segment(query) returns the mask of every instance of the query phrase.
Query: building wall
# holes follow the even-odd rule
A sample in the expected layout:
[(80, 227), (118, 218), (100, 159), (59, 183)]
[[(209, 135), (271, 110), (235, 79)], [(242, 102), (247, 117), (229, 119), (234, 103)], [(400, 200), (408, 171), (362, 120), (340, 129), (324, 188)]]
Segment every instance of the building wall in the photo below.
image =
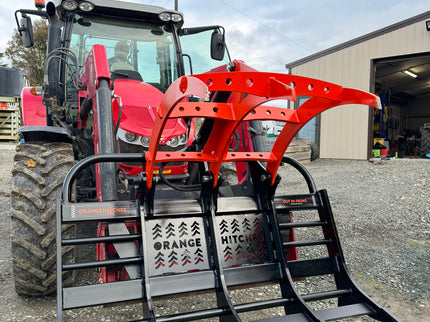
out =
[[(430, 52), (430, 34), (425, 27), (425, 22), (428, 18), (345, 48), (290, 69), (291, 74), (315, 78), (335, 83), (345, 87), (349, 87), (369, 91), (371, 87), (372, 59), (420, 53)], [(368, 159), (368, 136), (371, 129), (369, 125), (369, 107), (358, 106), (350, 106), (338, 107), (322, 113), (320, 131), (320, 158)]]

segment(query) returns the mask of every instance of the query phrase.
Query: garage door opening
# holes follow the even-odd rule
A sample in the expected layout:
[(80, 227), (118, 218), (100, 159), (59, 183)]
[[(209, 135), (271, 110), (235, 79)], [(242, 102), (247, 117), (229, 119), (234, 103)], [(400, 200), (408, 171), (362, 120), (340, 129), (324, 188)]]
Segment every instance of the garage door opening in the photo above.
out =
[[(373, 150), (380, 150), (380, 153), (387, 153), (391, 156), (406, 157), (425, 157), (430, 152), (427, 141), (430, 129), (426, 127), (430, 124), (430, 53), (386, 58), (374, 60), (375, 80), (375, 93), (381, 97), (382, 109), (374, 113), (373, 122)], [(373, 151), (375, 156), (378, 151)]]

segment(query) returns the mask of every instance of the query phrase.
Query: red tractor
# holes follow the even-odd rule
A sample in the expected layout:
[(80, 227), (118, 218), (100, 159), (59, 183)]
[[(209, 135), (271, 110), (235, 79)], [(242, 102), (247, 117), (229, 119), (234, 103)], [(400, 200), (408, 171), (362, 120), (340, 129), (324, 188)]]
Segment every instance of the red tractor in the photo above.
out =
[[(25, 46), (31, 46), (33, 42), (30, 15), (40, 16), (49, 22), (48, 52), (45, 66), (46, 82), (36, 89), (24, 88), (22, 95), (22, 113), (23, 127), (19, 130), (25, 142), (19, 146), (14, 170), (13, 189), (14, 193), (13, 204), (14, 214), (21, 212), (20, 216), (13, 215), (13, 248), (17, 291), (21, 294), (46, 294), (55, 290), (55, 281), (50, 281), (56, 262), (35, 263), (35, 258), (50, 259), (55, 253), (55, 248), (43, 246), (54, 242), (53, 224), (47, 229), (37, 230), (37, 226), (25, 224), (29, 220), (36, 220), (53, 206), (65, 175), (75, 161), (93, 154), (108, 153), (141, 153), (147, 150), (156, 115), (156, 110), (171, 83), (190, 69), (192, 59), (194, 69), (207, 70), (229, 62), (228, 54), (224, 55), (223, 35), (219, 26), (213, 26), (194, 29), (181, 29), (183, 22), (181, 13), (157, 7), (113, 1), (74, 1), (48, 2), (45, 11), (43, 2), (37, 1), (38, 10), (18, 10), (22, 17), (18, 25)], [(75, 200), (94, 200), (101, 198), (102, 188), (97, 187), (116, 186), (118, 179), (124, 187), (129, 180), (142, 172), (142, 162), (121, 162), (118, 168), (97, 166), (81, 176), (80, 182), (76, 188)], [(160, 138), (159, 151), (184, 151), (195, 138), (195, 119), (180, 119), (169, 120)], [(187, 161), (171, 162), (163, 168), (163, 174), (173, 180), (185, 180), (189, 177)], [(209, 53), (212, 39), (212, 55), (202, 56), (199, 51), (181, 51), (179, 37), (191, 37), (195, 34), (195, 43), (206, 41), (203, 49)], [(20, 161), (27, 157), (36, 160), (33, 168)], [(109, 111), (97, 110), (96, 106), (106, 104), (113, 106)], [(40, 166), (50, 167), (49, 171), (41, 172)], [(94, 84), (94, 71), (97, 75), (99, 84)], [(55, 220), (46, 213), (47, 219), (42, 223)], [(30, 268), (39, 272), (36, 276), (29, 272)], [(35, 91), (43, 95), (35, 96)], [(30, 276), (33, 283), (28, 283)]]
[[(25, 47), (34, 44), (30, 14), (49, 21), (48, 49), (45, 65), (45, 82), (39, 87), (23, 90), (22, 104), (23, 126), (20, 130), (24, 142), (17, 146), (12, 185), (12, 253), (16, 292), (21, 295), (45, 295), (57, 291), (58, 320), (62, 320), (63, 310), (91, 306), (139, 300), (143, 302), (143, 318), (148, 320), (179, 321), (218, 317), (224, 321), (240, 320), (240, 313), (283, 306), (287, 320), (318, 321), (357, 315), (369, 315), (381, 320), (396, 321), (393, 316), (360, 291), (348, 275), (325, 189), (317, 191), (310, 175), (301, 164), (283, 156), (289, 143), (302, 126), (318, 113), (338, 105), (355, 104), (378, 106), (378, 99), (371, 94), (312, 79), (289, 75), (261, 73), (238, 61), (231, 61), (225, 44), (224, 29), (220, 26), (183, 28), (183, 15), (179, 12), (157, 7), (119, 1), (83, 0), (35, 1), (37, 10), (17, 10), (16, 19)], [(153, 310), (152, 298), (206, 291), (216, 292), (216, 307), (197, 311), (162, 317)], [(270, 283), (280, 285), (282, 296), (277, 299), (238, 304), (231, 300), (228, 288)], [(280, 162), (289, 163), (302, 174), (309, 188), (309, 194), (286, 196), (275, 194), (280, 178), (277, 172)], [(299, 294), (293, 280), (328, 274), (334, 275), (334, 290), (312, 294)], [(261, 123), (264, 119), (285, 123), (271, 151), (266, 151)], [(295, 111), (267, 105), (273, 99), (295, 100), (297, 96), (308, 96), (308, 101)], [(297, 248), (326, 244), (328, 254), (319, 258), (297, 258)], [(323, 231), (323, 239), (299, 241), (294, 238), (294, 230), (316, 226)], [(75, 285), (75, 271), (83, 269), (93, 270), (97, 277), (95, 285)], [(307, 222), (293, 222), (293, 211), (318, 211), (320, 219)], [(324, 310), (314, 310), (307, 302), (337, 298), (335, 307)], [(233, 183), (225, 180), (223, 165), (236, 164), (237, 177)], [(93, 247), (96, 255), (85, 254)]]

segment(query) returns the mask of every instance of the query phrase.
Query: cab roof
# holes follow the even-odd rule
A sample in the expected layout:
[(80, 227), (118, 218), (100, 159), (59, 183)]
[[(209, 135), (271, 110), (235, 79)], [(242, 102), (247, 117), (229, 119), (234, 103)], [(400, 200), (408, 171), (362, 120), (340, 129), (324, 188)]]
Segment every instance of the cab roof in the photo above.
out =
[[(171, 9), (167, 9), (162, 7), (129, 2), (110, 0), (92, 0), (88, 1), (84, 0), (75, 0), (79, 3), (84, 2), (89, 2), (93, 4), (95, 8), (88, 14), (95, 14), (105, 16), (126, 18), (132, 20), (137, 20), (160, 21), (159, 14), (165, 12), (173, 14), (178, 14), (183, 17), (182, 13)], [(52, 0), (51, 2), (58, 8), (62, 2), (61, 0)], [(179, 29), (183, 24), (183, 18), (182, 21), (174, 23)], [(79, 8), (77, 11), (82, 12)]]

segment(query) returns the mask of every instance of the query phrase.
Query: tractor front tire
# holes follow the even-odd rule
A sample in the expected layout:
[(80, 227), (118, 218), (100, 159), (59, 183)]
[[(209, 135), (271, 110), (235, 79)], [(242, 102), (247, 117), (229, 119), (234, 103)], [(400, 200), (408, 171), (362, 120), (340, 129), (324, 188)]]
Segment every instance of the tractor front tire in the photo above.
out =
[[(56, 200), (61, 197), (62, 184), (67, 173), (74, 164), (74, 157), (72, 145), (68, 143), (24, 143), (17, 146), (12, 173), (11, 206), (11, 246), (14, 282), (17, 294), (27, 296), (42, 296), (56, 293)], [(74, 262), (74, 247), (63, 248), (63, 259), (67, 262)], [(75, 227), (71, 225), (63, 229), (63, 236), (70, 237), (75, 236)], [(63, 277), (66, 285), (73, 282), (73, 275), (69, 273)]]

